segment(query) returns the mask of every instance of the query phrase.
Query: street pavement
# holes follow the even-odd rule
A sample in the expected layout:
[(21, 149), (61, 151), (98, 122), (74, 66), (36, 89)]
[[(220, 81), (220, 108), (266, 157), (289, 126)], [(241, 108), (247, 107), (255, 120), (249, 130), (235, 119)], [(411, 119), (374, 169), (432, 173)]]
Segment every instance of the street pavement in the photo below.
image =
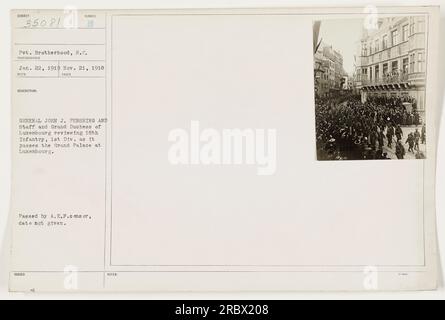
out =
[[(404, 159), (416, 159), (416, 150), (413, 151), (415, 152), (408, 152), (409, 147), (407, 143), (405, 143), (409, 133), (414, 133), (416, 128), (417, 128), (421, 134), (422, 126), (401, 126), (402, 132), (403, 130), (402, 142), (405, 148), (405, 155)], [(395, 152), (396, 141), (396, 137), (393, 137), (392, 149), (387, 146), (386, 130), (385, 132), (384, 145), (383, 150), (384, 154), (386, 152), (388, 157), (392, 159), (397, 159)], [(423, 144), (419, 142), (419, 148), (422, 153), (426, 156), (426, 144)]]

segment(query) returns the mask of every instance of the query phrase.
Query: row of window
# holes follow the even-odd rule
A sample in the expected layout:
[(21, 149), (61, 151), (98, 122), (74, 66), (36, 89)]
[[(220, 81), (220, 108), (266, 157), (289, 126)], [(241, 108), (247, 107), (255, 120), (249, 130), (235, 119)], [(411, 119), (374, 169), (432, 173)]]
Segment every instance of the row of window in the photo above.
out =
[[(324, 80), (328, 80), (335, 81), (335, 75), (331, 75), (333, 74), (327, 72), (323, 72), (319, 77)], [(338, 77), (337, 78), (338, 80)]]
[[(395, 46), (402, 42), (408, 41), (409, 36), (414, 34), (416, 31), (415, 23), (414, 22), (410, 24), (406, 24), (401, 27), (401, 34), (399, 33), (399, 29), (395, 29), (390, 32), (391, 40), (391, 45), (389, 43), (388, 34), (383, 35), (381, 39), (378, 38), (373, 41), (374, 42), (369, 44), (369, 54), (375, 53), (381, 50), (385, 50), (391, 46)], [(368, 44), (363, 42), (362, 47), (362, 56), (368, 56)], [(418, 26), (417, 28), (419, 32), (424, 31), (424, 21), (418, 21)]]
[[(380, 69), (380, 64), (378, 64), (373, 67), (366, 68), (362, 68), (361, 72), (364, 77), (362, 78), (371, 80), (375, 79), (379, 79), (381, 75), (386, 76), (392, 73), (392, 75), (401, 75), (410, 73), (421, 72), (425, 72), (425, 53), (423, 52), (409, 54), (409, 58), (403, 58), (401, 67), (399, 65), (399, 61), (397, 60), (387, 63), (382, 63), (382, 69)], [(369, 78), (368, 75), (368, 68), (369, 70)], [(417, 62), (416, 59), (416, 54), (417, 56)], [(382, 73), (379, 72), (382, 71)]]

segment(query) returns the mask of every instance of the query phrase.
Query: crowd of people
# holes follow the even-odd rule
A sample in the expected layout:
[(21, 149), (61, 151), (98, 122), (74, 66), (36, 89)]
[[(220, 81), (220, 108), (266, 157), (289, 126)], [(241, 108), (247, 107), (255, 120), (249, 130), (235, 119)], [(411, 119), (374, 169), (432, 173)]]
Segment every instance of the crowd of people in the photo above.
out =
[[(317, 150), (318, 160), (335, 160), (385, 159), (389, 158), (384, 146), (394, 151), (398, 159), (403, 159), (407, 152), (412, 152), (416, 158), (425, 158), (420, 149), (420, 144), (426, 141), (426, 130), (423, 124), (421, 130), (417, 129), (404, 138), (401, 126), (420, 126), (421, 120), (414, 102), (405, 100), (411, 98), (381, 97), (372, 98), (362, 103), (360, 97), (353, 94), (336, 98), (316, 99), (316, 118)], [(412, 105), (412, 110), (408, 111), (404, 104), (409, 101)]]
[[(417, 106), (415, 99), (410, 96), (404, 97), (371, 97), (367, 99), (367, 103), (375, 105), (383, 106), (395, 111), (392, 114), (395, 122), (401, 125), (420, 125), (420, 116), (418, 112), (416, 112)], [(408, 103), (412, 105), (413, 111), (409, 112), (405, 109), (404, 103)]]

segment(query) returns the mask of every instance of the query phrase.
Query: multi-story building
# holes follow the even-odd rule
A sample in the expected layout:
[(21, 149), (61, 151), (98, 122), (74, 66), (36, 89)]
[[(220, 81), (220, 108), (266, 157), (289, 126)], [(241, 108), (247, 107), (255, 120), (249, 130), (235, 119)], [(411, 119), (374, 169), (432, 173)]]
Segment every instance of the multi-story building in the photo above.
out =
[(343, 58), (340, 52), (333, 49), (331, 45), (322, 44), (315, 54), (314, 57), (315, 91), (317, 95), (322, 97), (331, 96), (339, 93), (343, 88), (344, 78), (346, 74), (343, 67)]
[(329, 81), (329, 60), (325, 59), (323, 55), (322, 50), (318, 50), (314, 56), (314, 60), (315, 92), (316, 96), (325, 97), (329, 95), (329, 86), (330, 88)]
[(426, 28), (424, 15), (423, 16), (385, 18), (379, 20), (378, 29), (370, 31), (364, 30), (359, 47), (356, 75), (356, 86), (361, 91), (362, 101), (366, 101), (369, 96), (405, 97), (413, 101), (412, 105), (416, 105), (419, 112), (423, 113), (425, 109), (426, 52)]

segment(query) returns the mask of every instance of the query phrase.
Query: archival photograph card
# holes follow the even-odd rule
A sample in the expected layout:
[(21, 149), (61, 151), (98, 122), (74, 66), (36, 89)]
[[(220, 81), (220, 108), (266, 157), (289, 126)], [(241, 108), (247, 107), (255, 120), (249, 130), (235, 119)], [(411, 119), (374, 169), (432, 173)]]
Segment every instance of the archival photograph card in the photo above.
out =
[(10, 290), (19, 292), (158, 291), (370, 291), (434, 290), (437, 285), (437, 256), (435, 226), (435, 186), (437, 95), (437, 80), (439, 12), (437, 7), (293, 8), (126, 10), (12, 10), (12, 129), (13, 161), (11, 218), (13, 222), (10, 276)]

